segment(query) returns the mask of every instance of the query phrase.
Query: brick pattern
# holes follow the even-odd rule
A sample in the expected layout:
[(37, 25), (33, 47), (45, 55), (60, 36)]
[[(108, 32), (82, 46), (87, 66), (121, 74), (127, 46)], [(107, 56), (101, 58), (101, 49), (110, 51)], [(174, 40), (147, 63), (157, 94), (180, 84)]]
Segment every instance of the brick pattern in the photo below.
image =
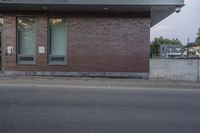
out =
[[(47, 54), (48, 49), (47, 48), (48, 40), (47, 35), (48, 37), (48, 18), (44, 16), (40, 16), (36, 18), (36, 23), (37, 21), (36, 28), (37, 26), (36, 31), (36, 46), (37, 46), (36, 50), (37, 54), (36, 59), (37, 65), (41, 71), (41, 69), (44, 69), (45, 70), (44, 66), (47, 67), (48, 62), (47, 58), (48, 60), (48, 52)], [(46, 53), (42, 54), (37, 53), (39, 52), (39, 47), (41, 46), (45, 47), (45, 52)]]
[[(36, 47), (37, 45), (36, 64), (34, 65), (22, 65), (16, 64), (16, 15), (4, 15), (5, 26), (4, 29), (4, 46), (14, 46), (14, 53), (10, 56), (5, 56), (5, 70), (8, 71), (62, 71), (69, 72), (73, 71), (80, 72), (138, 72), (136, 73), (145, 72), (149, 72), (149, 53), (150, 31), (150, 17), (143, 18), (127, 17), (97, 16), (93, 17), (89, 16), (67, 16), (67, 65), (63, 66), (55, 65), (56, 66), (48, 65), (48, 56), (47, 52), (48, 40), (48, 23), (48, 17), (45, 15), (36, 15), (37, 27), (37, 33)], [(38, 54), (38, 46), (45, 46), (46, 54)]]
[(15, 57), (16, 53), (16, 17), (14, 16), (4, 16), (4, 28), (3, 32), (4, 36), (3, 35), (4, 39), (4, 48), (6, 49), (7, 46), (13, 46), (14, 49), (13, 50), (12, 56), (7, 56), (6, 54), (5, 58), (5, 62), (4, 67), (5, 65), (5, 71), (8, 68), (12, 68), (16, 66), (16, 55)]

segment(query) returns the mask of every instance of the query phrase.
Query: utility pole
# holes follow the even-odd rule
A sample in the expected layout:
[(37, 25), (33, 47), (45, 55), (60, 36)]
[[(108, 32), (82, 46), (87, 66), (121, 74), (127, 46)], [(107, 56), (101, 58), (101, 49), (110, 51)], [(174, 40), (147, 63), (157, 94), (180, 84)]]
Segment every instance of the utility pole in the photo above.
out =
[(187, 57), (189, 57), (189, 52), (190, 46), (189, 48), (190, 38), (188, 36), (188, 40), (187, 47), (188, 45), (187, 50)]

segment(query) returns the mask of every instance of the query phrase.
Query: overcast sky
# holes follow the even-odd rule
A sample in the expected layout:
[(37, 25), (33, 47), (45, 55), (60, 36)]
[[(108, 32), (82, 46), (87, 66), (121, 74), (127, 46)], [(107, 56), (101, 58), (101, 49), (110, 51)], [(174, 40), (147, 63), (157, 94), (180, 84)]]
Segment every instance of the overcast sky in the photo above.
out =
[(186, 44), (189, 36), (191, 42), (195, 40), (198, 29), (199, 27), (200, 29), (200, 0), (185, 0), (185, 2), (186, 6), (181, 9), (183, 10), (179, 13), (175, 13), (171, 15), (153, 27), (151, 29), (151, 41), (156, 37), (163, 36), (163, 37), (172, 39), (173, 38), (178, 38), (185, 46)]

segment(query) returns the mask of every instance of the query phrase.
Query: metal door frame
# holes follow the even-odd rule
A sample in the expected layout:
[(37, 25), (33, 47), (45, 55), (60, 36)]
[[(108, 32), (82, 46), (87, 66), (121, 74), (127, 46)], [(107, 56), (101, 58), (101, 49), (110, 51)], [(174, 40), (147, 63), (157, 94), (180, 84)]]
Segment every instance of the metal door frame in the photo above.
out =
[(0, 72), (3, 73), (4, 71), (4, 66), (5, 60), (4, 56), (5, 58), (4, 53), (4, 44), (3, 33), (3, 29), (0, 29), (1, 43), (2, 43), (1, 46), (2, 44), (1, 49), (1, 68)]

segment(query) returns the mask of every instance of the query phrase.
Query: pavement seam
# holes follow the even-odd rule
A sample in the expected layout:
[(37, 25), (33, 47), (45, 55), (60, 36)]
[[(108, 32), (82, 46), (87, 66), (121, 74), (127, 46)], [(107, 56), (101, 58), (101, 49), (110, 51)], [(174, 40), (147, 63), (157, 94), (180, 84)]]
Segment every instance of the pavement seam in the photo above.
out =
[(166, 90), (180, 90), (191, 91), (193, 90), (200, 91), (200, 88), (186, 88), (188, 87), (182, 88), (173, 87), (175, 88), (169, 88), (165, 86), (155, 86), (157, 87), (149, 86), (141, 86), (125, 87), (109, 86), (84, 86), (68, 85), (43, 85), (27, 84), (0, 84), (1, 87), (33, 87), (35, 89), (39, 88), (39, 87), (47, 89), (54, 89), (54, 88), (58, 89), (58, 88), (62, 89), (66, 88), (66, 89), (70, 88), (75, 89), (108, 89), (125, 90), (132, 90), (132, 89), (136, 90), (140, 90), (141, 88), (146, 90), (155, 90), (159, 89)]

